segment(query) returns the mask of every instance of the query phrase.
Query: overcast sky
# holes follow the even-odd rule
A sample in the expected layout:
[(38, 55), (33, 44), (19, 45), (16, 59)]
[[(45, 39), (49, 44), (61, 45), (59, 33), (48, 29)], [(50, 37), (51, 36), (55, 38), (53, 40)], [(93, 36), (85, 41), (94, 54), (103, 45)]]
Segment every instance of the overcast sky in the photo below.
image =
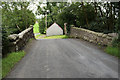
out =
[[(43, 4), (39, 4), (39, 0), (35, 0), (37, 1), (31, 2), (30, 3), (28, 7), (28, 9), (32, 10), (33, 14), (34, 12), (34, 15), (37, 10), (38, 6), (42, 7), (41, 8), (47, 5), (45, 3), (44, 1)], [(41, 18), (43, 16), (41, 15), (36, 15), (36, 18)]]

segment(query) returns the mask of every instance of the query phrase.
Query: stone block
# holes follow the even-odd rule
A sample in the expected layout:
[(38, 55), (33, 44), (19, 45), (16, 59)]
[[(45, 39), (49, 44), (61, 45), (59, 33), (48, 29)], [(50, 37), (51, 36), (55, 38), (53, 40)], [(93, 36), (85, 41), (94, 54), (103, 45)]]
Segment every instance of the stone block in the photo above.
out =
[(98, 33), (98, 37), (102, 37), (103, 33)]
[(18, 34), (13, 34), (8, 36), (8, 39), (11, 41), (9, 45), (10, 49), (9, 51), (12, 52), (21, 50), (26, 44), (27, 43), (29, 39), (34, 37), (33, 32), (32, 28), (33, 29), (32, 27), (31, 27), (27, 29)]
[(102, 36), (103, 38), (107, 37), (107, 34), (103, 34)]
[(19, 38), (18, 34), (11, 34), (13, 35), (9, 35), (8, 38), (11, 42), (12, 42), (18, 39)]

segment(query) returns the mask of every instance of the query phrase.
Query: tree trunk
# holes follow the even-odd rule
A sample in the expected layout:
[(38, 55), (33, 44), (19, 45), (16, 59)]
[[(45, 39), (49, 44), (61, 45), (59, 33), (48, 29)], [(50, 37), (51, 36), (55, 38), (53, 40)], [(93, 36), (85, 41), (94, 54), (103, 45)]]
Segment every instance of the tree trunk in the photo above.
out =
[(86, 12), (84, 8), (84, 4), (83, 1), (81, 5), (83, 10), (85, 14), (85, 16), (86, 22), (89, 28), (88, 20)]
[(95, 13), (97, 16), (97, 2), (92, 3), (94, 4), (95, 9)]
[(109, 8), (110, 12), (109, 10), (110, 14), (109, 19), (109, 27), (110, 31), (113, 31), (114, 30), (113, 26), (114, 28), (114, 24), (113, 20), (114, 22), (113, 17), (112, 10), (113, 12), (112, 8), (112, 4), (111, 2)]

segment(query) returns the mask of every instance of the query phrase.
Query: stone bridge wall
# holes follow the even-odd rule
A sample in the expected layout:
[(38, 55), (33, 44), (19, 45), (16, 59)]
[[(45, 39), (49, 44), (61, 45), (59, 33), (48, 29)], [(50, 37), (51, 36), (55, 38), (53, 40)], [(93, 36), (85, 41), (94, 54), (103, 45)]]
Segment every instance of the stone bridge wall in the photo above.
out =
[(85, 40), (90, 42), (95, 43), (102, 45), (111, 45), (111, 41), (112, 42), (115, 37), (116, 39), (118, 35), (115, 33), (113, 33), (105, 34), (92, 31), (86, 29), (74, 27), (71, 27), (71, 29), (70, 36), (76, 38), (81, 38)]
[(18, 51), (23, 49), (26, 44), (29, 40), (30, 39), (34, 37), (33, 32), (33, 26), (30, 26), (29, 28), (25, 30), (18, 34), (13, 34), (8, 36), (8, 38), (10, 41), (9, 48), (9, 52), (13, 52)]

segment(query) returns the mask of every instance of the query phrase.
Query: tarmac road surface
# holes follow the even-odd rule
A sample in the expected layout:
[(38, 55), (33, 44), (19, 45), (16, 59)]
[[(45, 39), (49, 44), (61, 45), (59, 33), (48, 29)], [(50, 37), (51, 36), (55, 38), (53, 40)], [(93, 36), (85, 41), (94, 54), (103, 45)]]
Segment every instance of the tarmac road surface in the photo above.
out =
[(13, 69), (7, 77), (8, 78), (118, 78), (118, 62), (117, 58), (106, 53), (97, 47), (93, 44), (89, 43), (85, 41), (74, 39), (51, 39), (49, 40), (36, 40), (32, 42), (34, 43), (29, 44), (27, 48), (26, 49), (27, 54), (26, 55)]

